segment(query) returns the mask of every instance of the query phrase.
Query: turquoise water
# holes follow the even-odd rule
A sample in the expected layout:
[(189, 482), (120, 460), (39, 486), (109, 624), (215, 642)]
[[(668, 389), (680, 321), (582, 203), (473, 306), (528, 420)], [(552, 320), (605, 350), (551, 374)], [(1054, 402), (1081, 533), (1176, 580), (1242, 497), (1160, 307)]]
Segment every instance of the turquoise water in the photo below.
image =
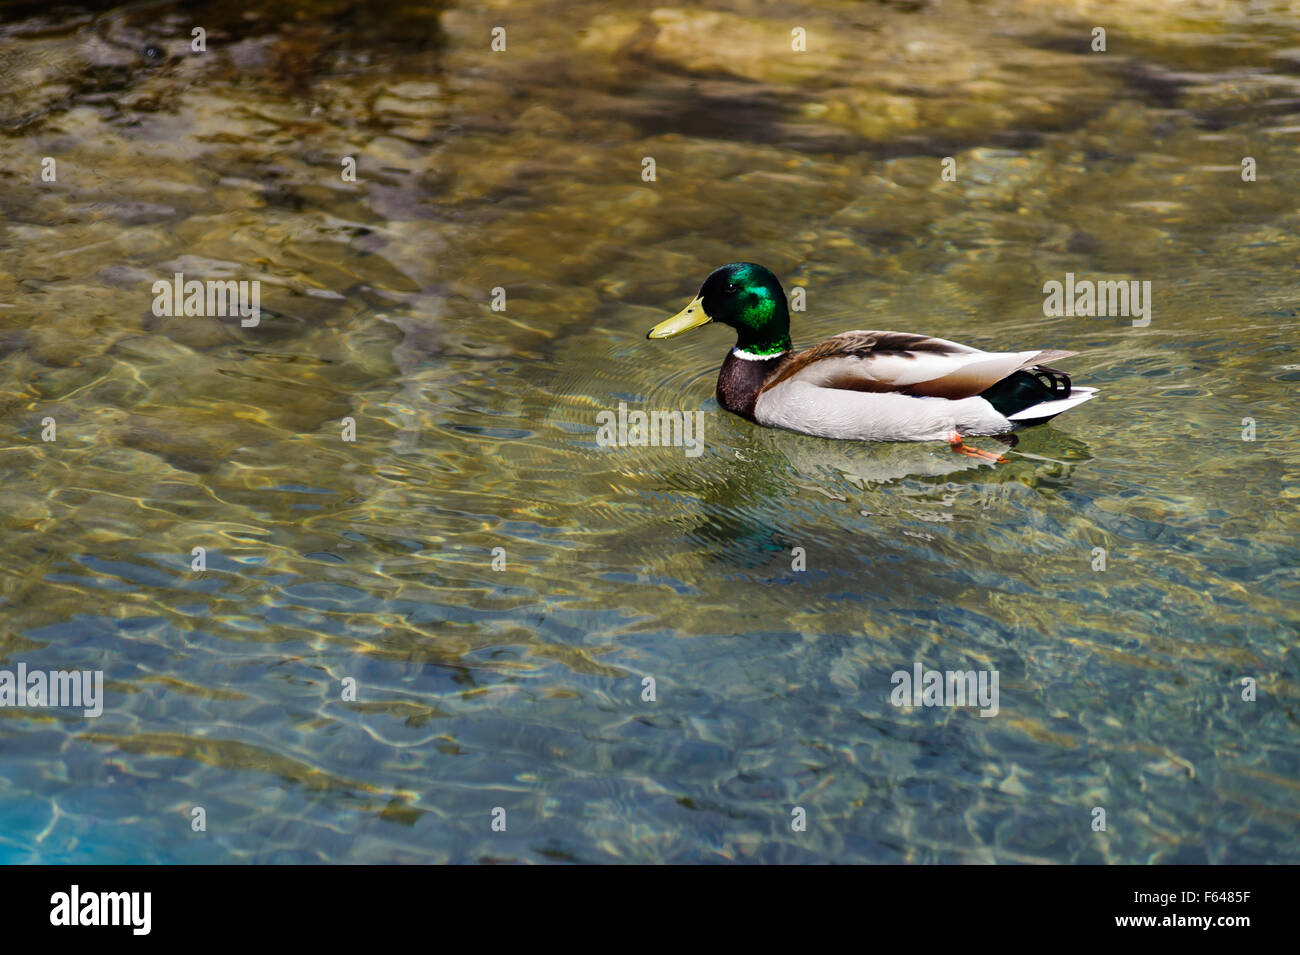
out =
[[(0, 211), (0, 390), (8, 467), (0, 498), (0, 668), (103, 670), (104, 714), (0, 706), (0, 862), (1300, 862), (1296, 556), (1300, 133), (1296, 43), (1300, 12), (1285, 4), (1120, 5), (819, 3), (783, 11), (742, 0), (708, 11), (603, 3), (506, 5), (260, 4), (243, 14), (157, 3), (53, 14), (5, 6)], [(859, 445), (758, 428), (718, 410), (713, 379), (731, 338), (715, 325), (665, 343), (644, 340), (649, 327), (684, 306), (710, 268), (735, 259), (759, 260), (809, 296), (792, 329), (799, 345), (854, 327), (920, 331), (992, 349), (1067, 348), (1081, 353), (1062, 365), (1100, 397), (1029, 433), (996, 468), (935, 445)], [(262, 281), (262, 322), (153, 316), (151, 285), (175, 274)], [(1152, 322), (1043, 315), (1043, 283), (1066, 275), (1152, 282)], [(892, 705), (892, 674), (922, 668), (998, 672), (999, 712)], [(598, 413), (635, 408), (701, 412), (702, 450), (598, 445)], [(787, 55), (792, 25), (807, 28), (809, 53)], [(1096, 22), (1111, 24), (1106, 54), (1087, 48)], [(188, 47), (195, 21), (207, 29), (208, 53)], [(358, 182), (339, 178), (343, 156), (357, 158)], [(505, 23), (507, 50), (492, 52), (491, 27)], [(191, 571), (192, 548), (207, 548), (207, 571)]]

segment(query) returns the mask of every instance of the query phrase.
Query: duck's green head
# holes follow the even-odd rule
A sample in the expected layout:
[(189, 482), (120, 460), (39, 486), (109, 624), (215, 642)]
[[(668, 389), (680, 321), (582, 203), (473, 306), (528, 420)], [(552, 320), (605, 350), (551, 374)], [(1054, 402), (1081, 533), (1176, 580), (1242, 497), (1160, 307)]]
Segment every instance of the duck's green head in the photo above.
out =
[(775, 276), (763, 266), (751, 263), (733, 263), (717, 269), (706, 278), (695, 299), (676, 315), (651, 329), (647, 337), (651, 339), (670, 338), (709, 322), (717, 322), (731, 326), (737, 331), (737, 348), (753, 355), (776, 355), (791, 349), (788, 308), (785, 293)]

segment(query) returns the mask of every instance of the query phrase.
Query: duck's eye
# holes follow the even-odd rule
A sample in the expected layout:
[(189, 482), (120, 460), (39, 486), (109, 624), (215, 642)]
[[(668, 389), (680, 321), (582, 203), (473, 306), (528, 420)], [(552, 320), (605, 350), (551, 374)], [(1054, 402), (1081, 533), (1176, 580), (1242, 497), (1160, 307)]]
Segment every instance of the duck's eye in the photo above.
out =
[(724, 292), (727, 294), (733, 294), (738, 291), (738, 287), (735, 283), (730, 283), (725, 287)]

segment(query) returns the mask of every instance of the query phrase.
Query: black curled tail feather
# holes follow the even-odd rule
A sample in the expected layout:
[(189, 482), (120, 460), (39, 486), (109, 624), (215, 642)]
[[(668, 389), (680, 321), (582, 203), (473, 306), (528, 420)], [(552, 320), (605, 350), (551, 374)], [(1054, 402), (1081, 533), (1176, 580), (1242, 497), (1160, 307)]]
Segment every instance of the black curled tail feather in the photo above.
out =
[(1070, 395), (1072, 386), (1070, 376), (1056, 369), (1040, 365), (1017, 371), (981, 392), (980, 396), (989, 402), (1003, 417), (1009, 417), (1042, 402), (1064, 398)]

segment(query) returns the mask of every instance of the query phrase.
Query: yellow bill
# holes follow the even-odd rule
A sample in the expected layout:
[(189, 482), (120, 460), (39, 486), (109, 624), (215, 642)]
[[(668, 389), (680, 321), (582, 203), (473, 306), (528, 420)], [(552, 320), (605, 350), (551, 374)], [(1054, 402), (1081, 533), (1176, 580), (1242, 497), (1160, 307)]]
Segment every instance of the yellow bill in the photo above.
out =
[(705, 311), (701, 298), (698, 296), (681, 311), (672, 317), (654, 326), (646, 336), (650, 339), (664, 339), (673, 337), (714, 320)]

